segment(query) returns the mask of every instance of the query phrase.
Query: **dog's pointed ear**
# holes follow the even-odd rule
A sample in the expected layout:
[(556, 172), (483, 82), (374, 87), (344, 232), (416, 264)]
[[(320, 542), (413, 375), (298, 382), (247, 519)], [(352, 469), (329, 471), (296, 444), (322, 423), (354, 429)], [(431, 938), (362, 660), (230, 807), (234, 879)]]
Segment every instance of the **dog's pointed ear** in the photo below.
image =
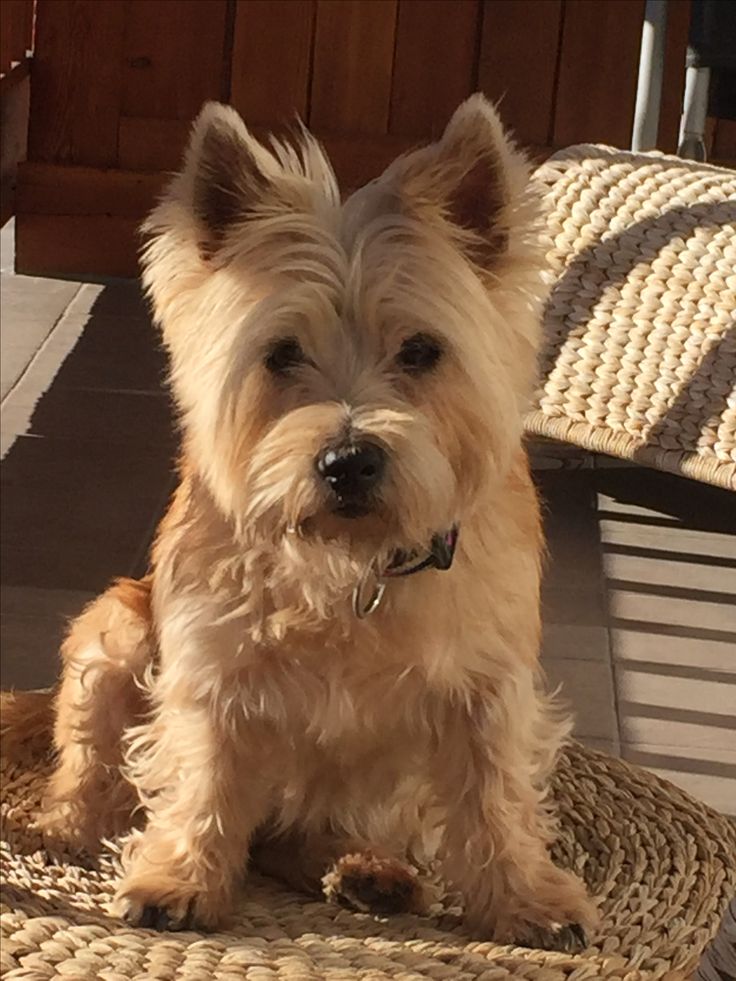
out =
[(439, 144), (439, 155), (447, 169), (448, 180), (444, 189), (447, 216), (457, 226), (474, 234), (487, 255), (495, 255), (505, 247), (507, 232), (504, 212), (510, 204), (513, 193), (513, 174), (516, 155), (505, 133), (496, 111), (484, 96), (477, 94), (469, 99), (457, 109), (448, 124)]
[(474, 94), (455, 111), (438, 143), (414, 152), (396, 164), (401, 204), (420, 218), (423, 212), (429, 220), (445, 219), (459, 234), (458, 240), (475, 262), (484, 267), (490, 266), (507, 248), (511, 212), (528, 184), (529, 168), (526, 160), (506, 135), (497, 112), (482, 94)]
[(222, 242), (227, 232), (234, 224), (243, 220), (267, 198), (272, 187), (274, 161), (272, 155), (250, 134), (238, 113), (231, 107), (212, 102), (206, 104), (194, 122), (178, 189), (181, 202), (189, 207), (201, 230), (203, 252), (212, 254)]

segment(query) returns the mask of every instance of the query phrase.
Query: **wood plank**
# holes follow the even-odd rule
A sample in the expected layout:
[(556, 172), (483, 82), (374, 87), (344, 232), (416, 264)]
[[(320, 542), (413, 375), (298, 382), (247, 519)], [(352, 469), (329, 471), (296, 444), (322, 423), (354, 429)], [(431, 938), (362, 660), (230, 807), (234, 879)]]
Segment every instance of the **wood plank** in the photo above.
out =
[(669, 0), (667, 7), (667, 29), (665, 41), (663, 81), (658, 132), (657, 148), (673, 154), (677, 149), (682, 112), (685, 82), (686, 58), (691, 12), (691, 0)]
[(724, 165), (732, 167), (736, 166), (736, 121), (723, 119), (717, 119), (714, 133), (711, 154), (713, 162), (720, 162)]
[(313, 75), (309, 121), (313, 129), (348, 134), (383, 134), (387, 132), (389, 119), (393, 54), (397, 13), (397, 0), (319, 0), (317, 8)]
[(104, 215), (116, 217), (130, 217), (140, 221), (153, 205), (167, 178), (165, 173), (143, 174), (111, 169), (104, 170), (84, 167), (70, 167), (26, 162), (19, 165), (18, 176), (18, 212), (25, 214), (50, 215)]
[(117, 162), (117, 136), (121, 94), (123, 41), (126, 4), (123, 0), (38, 0), (36, 19), (36, 41), (33, 68), (29, 141), (29, 157), (35, 160), (95, 166), (114, 166)]
[(484, 4), (478, 82), (480, 89), (498, 105), (502, 118), (522, 144), (546, 145), (551, 143), (563, 10), (562, 0), (526, 0), (522, 3), (509, 3), (505, 0), (487, 0)]
[(644, 0), (619, 0), (615, 2), (599, 3), (586, 0), (566, 0), (553, 136), (554, 145), (560, 147), (582, 142), (601, 142), (624, 148), (629, 147), (631, 142), (641, 36), (644, 12)]
[(424, 137), (438, 136), (459, 103), (474, 91), (476, 84), (476, 51), (481, 7), (478, 0), (405, 0), (399, 3), (394, 61), (389, 131), (396, 134)]
[(110, 276), (133, 277), (138, 275), (137, 253), (139, 248), (138, 221), (131, 218), (105, 215), (49, 215), (19, 214), (16, 219), (16, 270), (20, 273), (44, 276)]
[(25, 60), (27, 51), (32, 48), (33, 0), (3, 0), (0, 4), (0, 73), (7, 73), (14, 62), (21, 62)]
[(227, 0), (212, 0), (171, 4), (171, 0), (148, 0), (130, 4), (125, 26), (122, 115), (130, 117), (150, 117), (191, 120), (206, 100), (224, 98), (225, 65), (224, 60), (227, 14)]
[(121, 169), (136, 171), (175, 171), (181, 164), (191, 126), (190, 121), (175, 119), (158, 119), (121, 117), (119, 131), (119, 165)]
[(307, 118), (310, 73), (316, 8), (313, 0), (281, 0), (278, 4), (271, 0), (239, 0), (236, 8), (233, 49), (230, 100), (248, 123), (269, 126), (292, 121), (294, 116)]
[(352, 191), (378, 176), (396, 157), (412, 148), (417, 142), (414, 138), (395, 135), (384, 135), (380, 137), (366, 137), (326, 133), (319, 136), (335, 171), (340, 187), (346, 192)]

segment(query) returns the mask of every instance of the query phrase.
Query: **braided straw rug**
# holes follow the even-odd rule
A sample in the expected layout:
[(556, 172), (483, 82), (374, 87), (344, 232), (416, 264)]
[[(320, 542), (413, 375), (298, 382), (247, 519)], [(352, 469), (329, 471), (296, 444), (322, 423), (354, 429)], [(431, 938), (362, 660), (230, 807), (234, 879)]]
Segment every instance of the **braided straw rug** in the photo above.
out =
[(736, 489), (736, 172), (655, 153), (635, 154), (595, 145), (580, 145), (559, 152), (535, 172), (545, 189), (548, 208), (548, 259), (554, 279), (546, 311), (541, 388), (526, 422), (528, 432)]
[(670, 785), (641, 770), (573, 745), (560, 763), (554, 786), (563, 821), (555, 859), (582, 874), (601, 903), (604, 925), (590, 950), (575, 956), (469, 940), (452, 909), (427, 920), (407, 915), (381, 921), (301, 897), (254, 876), (246, 884), (231, 928), (209, 935), (192, 932), (162, 933), (128, 927), (105, 913), (117, 873), (117, 844), (96, 861), (82, 866), (65, 854), (47, 852), (34, 825), (48, 762), (43, 754), (2, 759), (3, 873), (1, 977), (29, 981), (58, 978), (80, 981), (207, 981), (323, 981), (380, 981), (501, 981), (510, 977), (536, 981), (583, 981), (605, 979), (682, 981), (690, 975), (736, 889), (736, 830), (724, 819)]

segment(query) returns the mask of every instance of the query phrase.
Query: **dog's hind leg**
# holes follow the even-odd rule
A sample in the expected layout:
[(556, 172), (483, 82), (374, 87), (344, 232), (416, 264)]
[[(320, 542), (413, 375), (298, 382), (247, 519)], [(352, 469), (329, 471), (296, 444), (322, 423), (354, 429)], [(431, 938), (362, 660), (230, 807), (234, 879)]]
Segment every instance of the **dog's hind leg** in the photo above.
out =
[(392, 856), (386, 852), (350, 838), (328, 833), (304, 835), (294, 832), (260, 840), (252, 851), (252, 863), (259, 871), (282, 881), (298, 891), (324, 896), (328, 901), (361, 911), (382, 915), (408, 912), (425, 913), (429, 904), (428, 893), (416, 869), (406, 861)]
[(56, 702), (54, 740), (58, 761), (49, 783), (40, 823), (49, 839), (60, 839), (77, 847), (93, 848), (101, 838), (125, 830), (136, 802), (135, 793), (121, 772), (122, 756), (121, 740), (126, 729), (139, 718), (146, 706), (140, 684), (153, 659), (149, 597), (150, 588), (147, 581), (119, 580), (89, 605), (73, 623), (62, 647), (62, 679)]

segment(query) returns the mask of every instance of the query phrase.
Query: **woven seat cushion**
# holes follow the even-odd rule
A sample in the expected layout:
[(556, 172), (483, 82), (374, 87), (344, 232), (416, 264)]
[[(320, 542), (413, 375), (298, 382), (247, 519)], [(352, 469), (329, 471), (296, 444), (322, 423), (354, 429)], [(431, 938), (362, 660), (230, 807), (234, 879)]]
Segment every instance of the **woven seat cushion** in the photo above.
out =
[(583, 144), (561, 151), (535, 172), (546, 192), (548, 258), (554, 280), (545, 313), (541, 384), (526, 424), (529, 432), (736, 489), (736, 172), (654, 153), (637, 154)]
[(692, 970), (736, 888), (736, 832), (729, 822), (652, 774), (574, 745), (561, 760), (553, 787), (561, 811), (561, 832), (554, 856), (559, 863), (577, 869), (601, 901), (604, 924), (592, 948), (576, 956), (470, 941), (452, 910), (430, 920), (404, 915), (381, 921), (301, 897), (255, 875), (246, 882), (230, 929), (215, 934), (163, 933), (129, 927), (106, 914), (117, 874), (116, 845), (95, 862), (83, 867), (67, 855), (45, 851), (34, 823), (48, 767), (47, 757), (2, 760), (2, 977), (30, 981), (57, 977), (85, 981), (150, 981), (227, 981), (322, 981), (398, 979), (402, 981), (501, 981), (510, 977), (538, 981), (586, 981), (590, 979), (684, 979)]

